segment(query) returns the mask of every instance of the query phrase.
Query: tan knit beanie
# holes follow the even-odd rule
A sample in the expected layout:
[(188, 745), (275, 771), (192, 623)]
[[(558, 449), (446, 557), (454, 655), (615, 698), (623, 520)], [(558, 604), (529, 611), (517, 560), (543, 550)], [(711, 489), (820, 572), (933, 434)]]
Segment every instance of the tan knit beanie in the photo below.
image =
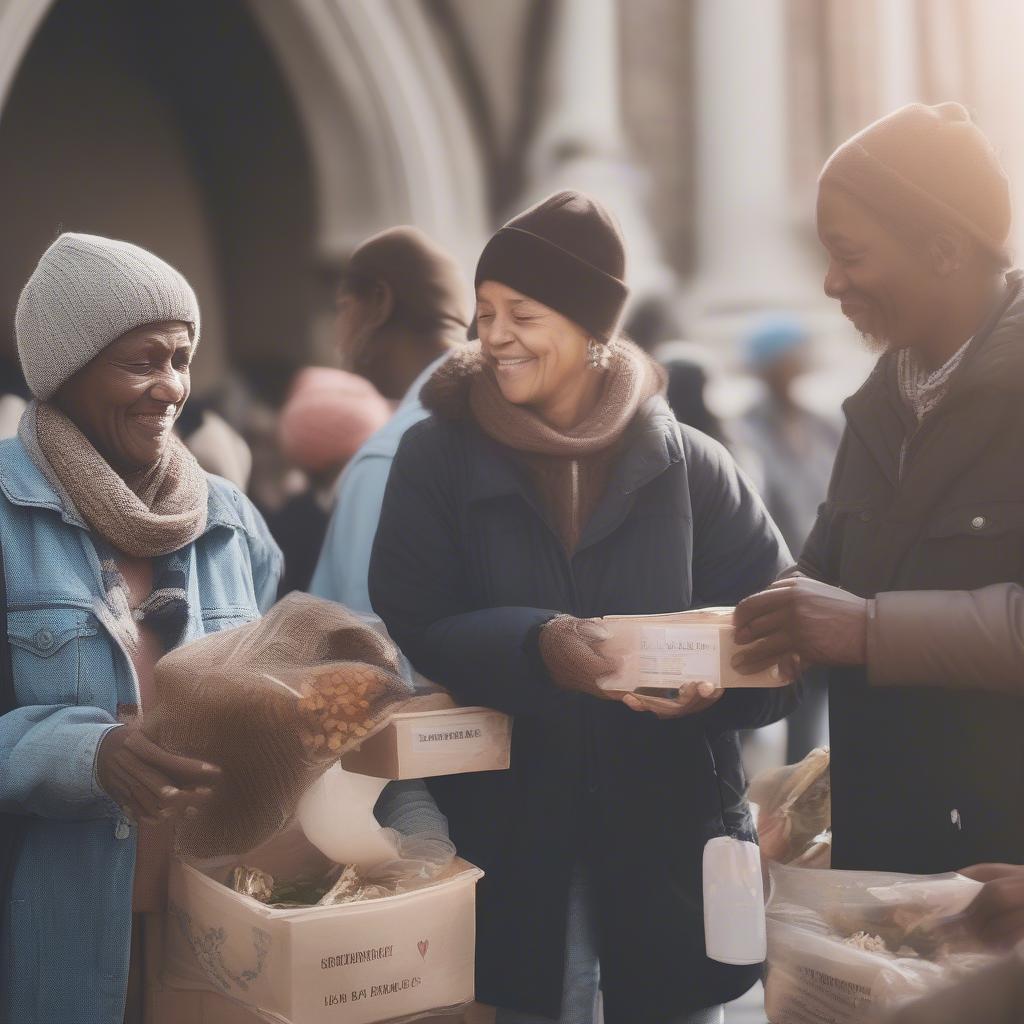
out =
[(963, 229), (1006, 266), (1009, 262), (1007, 245), (1011, 224), (1010, 185), (993, 146), (960, 104), (951, 102), (930, 106), (917, 103), (904, 106), (863, 129), (838, 148), (825, 164), (818, 184), (842, 187), (889, 222), (923, 225), (946, 224)]
[(378, 280), (387, 283), (394, 295), (395, 306), (392, 316), (414, 330), (426, 333), (465, 328), (470, 320), (462, 274), (452, 257), (414, 226), (397, 226), (374, 235), (362, 242), (352, 255), (344, 276), (346, 284), (359, 286)]
[(33, 394), (42, 401), (51, 397), (63, 384), (121, 335), (145, 324), (166, 321), (182, 321), (192, 326), (193, 346), (199, 342), (200, 316), (197, 298), (184, 276), (160, 258), (133, 244), (92, 235), (64, 233), (45, 251), (19, 297), (15, 322), (17, 346), (25, 378)]

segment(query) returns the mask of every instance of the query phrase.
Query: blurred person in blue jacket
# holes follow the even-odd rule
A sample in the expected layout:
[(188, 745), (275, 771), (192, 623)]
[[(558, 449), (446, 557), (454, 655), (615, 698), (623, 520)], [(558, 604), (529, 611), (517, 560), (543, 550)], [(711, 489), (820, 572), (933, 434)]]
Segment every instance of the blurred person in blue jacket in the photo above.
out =
[(765, 318), (757, 323), (743, 343), (746, 368), (759, 379), (763, 389), (761, 398), (747, 411), (737, 429), (748, 449), (755, 453), (759, 463), (755, 477), (770, 512), (792, 551), (799, 551), (814, 525), (817, 509), (824, 499), (841, 434), (838, 417), (834, 421), (807, 408), (794, 397), (794, 382), (807, 372), (811, 337), (805, 325), (795, 317), (780, 314)]
[(418, 399), (421, 387), (454, 346), (465, 339), (469, 313), (464, 282), (453, 259), (414, 227), (395, 227), (369, 238), (354, 252), (340, 288), (336, 330), (344, 367), (367, 378), (386, 398), (402, 400), (391, 420), (371, 437), (348, 464), (339, 482), (335, 506), (309, 591), (362, 612), (371, 612), (367, 583), (370, 555), (391, 464), (402, 436), (408, 428), (428, 415)]
[[(824, 501), (841, 434), (840, 424), (808, 409), (794, 397), (793, 383), (807, 371), (811, 337), (805, 325), (795, 316), (776, 314), (758, 321), (743, 343), (746, 366), (761, 382), (764, 394), (737, 423), (735, 430), (746, 457), (754, 463), (748, 466), (768, 509), (792, 551), (800, 551), (815, 521), (818, 506)], [(827, 694), (823, 680), (813, 670), (805, 674), (803, 699), (787, 720), (787, 763), (794, 763), (828, 739)]]

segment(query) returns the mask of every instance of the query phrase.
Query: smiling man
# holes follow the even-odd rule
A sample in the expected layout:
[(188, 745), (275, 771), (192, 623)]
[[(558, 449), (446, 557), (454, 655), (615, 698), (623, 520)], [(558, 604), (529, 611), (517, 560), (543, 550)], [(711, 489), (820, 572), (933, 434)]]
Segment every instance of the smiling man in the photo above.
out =
[[(1024, 314), (1019, 273), (1010, 271), (1006, 246), (1011, 222), (1008, 182), (992, 147), (961, 106), (906, 106), (862, 131), (838, 149), (820, 175), (817, 228), (829, 259), (824, 288), (882, 357), (866, 383), (844, 406), (848, 423), (826, 499), (794, 575), (740, 604), (736, 617), (743, 669), (752, 671), (783, 656), (830, 667), (834, 867), (931, 873), (985, 861), (1024, 861), (1024, 698), (1006, 674), (1020, 665), (1019, 584), (1024, 578)], [(979, 666), (991, 666), (992, 678), (977, 679)], [(945, 618), (947, 642), (933, 627)]]

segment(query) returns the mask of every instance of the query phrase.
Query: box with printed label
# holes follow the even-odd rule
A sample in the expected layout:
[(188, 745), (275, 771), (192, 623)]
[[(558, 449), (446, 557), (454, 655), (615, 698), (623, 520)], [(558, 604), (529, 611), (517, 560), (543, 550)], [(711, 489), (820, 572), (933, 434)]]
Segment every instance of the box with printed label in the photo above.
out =
[(172, 865), (164, 938), (163, 984), (170, 989), (215, 992), (254, 1009), (268, 1020), (291, 1024), (374, 1024), (465, 1004), (474, 996), (475, 886), (483, 872), (460, 860), (447, 876), (428, 887), (394, 896), (337, 906), (277, 910), (238, 893), (195, 866), (176, 860)]
[(509, 768), (512, 720), (509, 716), (487, 707), (458, 707), (447, 694), (435, 694), (413, 699), (381, 729), (363, 742), (359, 748), (345, 755), (341, 763), (346, 771), (388, 779), (413, 779), (474, 772), (504, 770)]
[(621, 669), (613, 675), (604, 678), (598, 683), (603, 689), (631, 691), (672, 691), (687, 683), (706, 681), (723, 688), (767, 688), (784, 686), (787, 682), (777, 665), (753, 675), (742, 675), (732, 668), (731, 660), (737, 649), (732, 622), (733, 608), (707, 608), (700, 610), (665, 614), (605, 617), (601, 620), (612, 636), (601, 645), (602, 652), (621, 661)]

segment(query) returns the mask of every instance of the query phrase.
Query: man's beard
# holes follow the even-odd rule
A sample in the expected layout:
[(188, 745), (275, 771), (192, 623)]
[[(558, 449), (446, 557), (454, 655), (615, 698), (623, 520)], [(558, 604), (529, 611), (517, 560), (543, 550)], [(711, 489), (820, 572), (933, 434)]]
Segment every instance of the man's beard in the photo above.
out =
[(891, 342), (885, 338), (869, 332), (861, 332), (861, 338), (867, 350), (873, 354), (880, 355), (890, 350), (891, 346)]

